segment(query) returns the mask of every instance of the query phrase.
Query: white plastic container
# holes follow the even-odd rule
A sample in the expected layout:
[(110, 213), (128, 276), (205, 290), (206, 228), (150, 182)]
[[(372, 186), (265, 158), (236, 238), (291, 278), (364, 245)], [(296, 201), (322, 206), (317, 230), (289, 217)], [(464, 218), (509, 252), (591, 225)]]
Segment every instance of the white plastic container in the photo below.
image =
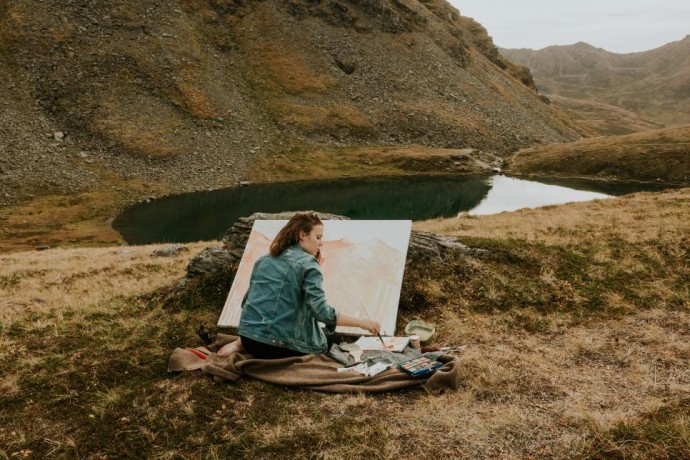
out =
[(421, 343), (419, 335), (415, 334), (414, 334), (410, 336), (409, 337), (410, 340), (409, 345), (413, 348), (419, 349), (421, 347)]

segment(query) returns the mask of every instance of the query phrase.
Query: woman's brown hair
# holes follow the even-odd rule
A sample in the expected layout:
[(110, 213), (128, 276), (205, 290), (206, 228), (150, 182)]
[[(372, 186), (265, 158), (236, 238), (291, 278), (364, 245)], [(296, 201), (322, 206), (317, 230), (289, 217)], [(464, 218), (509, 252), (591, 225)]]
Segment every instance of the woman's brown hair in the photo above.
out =
[[(294, 214), (283, 228), (279, 232), (273, 241), (270, 246), (270, 254), (275, 257), (281, 254), (287, 248), (300, 242), (300, 230), (309, 234), (316, 225), (323, 225), (321, 220), (316, 212), (310, 211), (298, 212)], [(319, 258), (317, 253), (317, 259)]]

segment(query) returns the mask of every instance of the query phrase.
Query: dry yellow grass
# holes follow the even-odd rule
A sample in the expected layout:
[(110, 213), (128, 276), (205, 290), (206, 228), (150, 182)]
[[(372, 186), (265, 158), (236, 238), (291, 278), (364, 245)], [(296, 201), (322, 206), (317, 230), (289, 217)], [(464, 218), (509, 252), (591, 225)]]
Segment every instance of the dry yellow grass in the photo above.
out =
[(0, 208), (0, 225), (2, 238), (0, 238), (0, 253), (31, 250), (43, 246), (100, 246), (117, 244), (123, 241), (121, 235), (111, 227), (110, 223), (133, 196), (150, 195), (160, 196), (170, 192), (164, 185), (147, 183), (136, 180), (124, 180), (116, 175), (94, 165), (92, 170), (100, 176), (100, 182), (95, 189), (77, 194), (37, 196), (27, 203)]
[[(674, 397), (680, 397), (690, 392), (690, 375), (684, 363), (690, 355), (687, 328), (678, 325), (689, 318), (688, 312), (671, 312), (654, 309), (620, 319), (603, 321), (571, 328), (555, 329), (551, 334), (536, 334), (518, 333), (489, 319), (470, 315), (463, 321), (452, 323), (453, 328), (445, 327), (440, 331), (454, 342), (470, 344), (463, 356), (466, 389), (479, 396), (482, 401), (493, 406), (494, 412), (500, 412), (497, 407), (519, 407), (520, 411), (538, 418), (539, 414), (551, 420), (549, 431), (560, 424), (567, 424), (575, 428), (592, 423), (597, 426), (606, 427), (639, 414), (656, 410)], [(561, 436), (572, 436), (574, 432), (564, 432)], [(533, 430), (523, 423), (522, 430)]]
[(276, 20), (272, 5), (266, 4), (258, 7), (253, 13), (242, 18), (240, 27), (237, 27), (237, 40), (244, 50), (252, 56), (252, 75), (257, 85), (274, 95), (278, 90), (294, 96), (316, 97), (325, 95), (329, 90), (334, 89), (335, 79), (324, 69), (315, 68), (314, 64), (309, 62), (298, 43), (288, 42), (289, 35), (285, 29), (285, 25)]
[(42, 245), (65, 244), (112, 244), (122, 241), (120, 235), (109, 226), (109, 221), (115, 214), (118, 202), (123, 200), (117, 193), (103, 190), (99, 190), (69, 196), (57, 195), (38, 197), (26, 204), (0, 208), (0, 222), (3, 228), (3, 236), (0, 242), (0, 252), (32, 249)]
[[(403, 146), (374, 146), (351, 148), (330, 148), (326, 149), (313, 147), (295, 148), (289, 151), (262, 157), (249, 169), (248, 174), (251, 179), (258, 182), (268, 182), (298, 180), (317, 180), (351, 177), (406, 175), (423, 173), (430, 174), (440, 174), (457, 173), (457, 171), (449, 171), (448, 167), (455, 161), (454, 157), (467, 155), (467, 151), (462, 149), (448, 149), (434, 148), (418, 145), (405, 145)], [(473, 170), (463, 172), (476, 173), (487, 173), (488, 165), (483, 169), (477, 164)]]
[(356, 130), (371, 130), (372, 126), (370, 122), (360, 111), (350, 104), (338, 102), (322, 106), (321, 103), (314, 104), (289, 102), (277, 102), (275, 105), (276, 110), (282, 122), (299, 127), (310, 132), (328, 131), (339, 128), (348, 128)]
[(169, 285), (179, 279), (190, 256), (190, 251), (197, 251), (206, 246), (203, 242), (184, 246), (185, 250), (175, 257), (152, 257), (152, 251), (166, 245), (132, 246), (120, 246), (99, 248), (55, 249), (0, 255), (0, 321), (6, 325), (19, 318), (36, 313), (48, 313), (59, 317), (65, 310), (74, 309), (88, 313), (113, 299), (137, 296)]
[[(75, 328), (86, 334), (100, 334), (110, 328), (124, 328), (138, 332), (147, 327), (146, 314), (133, 317), (121, 316), (117, 313), (129, 299), (170, 285), (181, 277), (191, 253), (205, 247), (204, 243), (188, 244), (181, 253), (174, 257), (155, 257), (151, 253), (164, 245), (78, 249), (55, 249), (38, 252), (22, 252), (0, 256), (0, 359), (18, 358), (26, 365), (49, 378), (46, 369), (49, 356), (30, 352), (31, 344), (26, 344), (12, 338), (12, 330), (17, 328), (36, 340), (43, 341), (60, 340), (66, 332), (68, 337)], [(0, 378), (0, 391), (6, 397), (20, 394), (20, 374), (4, 372)], [(98, 397), (92, 408), (95, 414), (103, 410), (120, 397), (117, 390), (106, 389)], [(111, 338), (101, 341), (101, 352), (118, 352), (130, 346), (128, 338)], [(68, 374), (78, 368), (78, 358), (89, 350), (81, 349), (68, 358), (56, 376)], [(109, 318), (106, 325), (94, 324), (93, 317)], [(62, 398), (72, 398), (69, 391)], [(138, 336), (133, 332), (130, 338)]]
[[(417, 297), (417, 305), (403, 304), (400, 321), (418, 317), (436, 322), (438, 344), (462, 345), (460, 390), (434, 398), (418, 390), (380, 395), (328, 395), (282, 388), (248, 380), (231, 385), (218, 385), (193, 372), (175, 377), (165, 374), (165, 360), (174, 346), (199, 344), (193, 331), (200, 322), (212, 325), (218, 317), (226, 287), (222, 287), (212, 303), (164, 303), (152, 292), (175, 283), (188, 260), (206, 244), (186, 244), (190, 250), (170, 259), (151, 257), (154, 246), (53, 250), (0, 255), (1, 368), (0, 455), (123, 457), (200, 458), (561, 458), (685, 458), (690, 452), (687, 396), (690, 392), (690, 318), (687, 285), (671, 283), (673, 276), (688, 276), (687, 252), (690, 220), (686, 210), (690, 189), (472, 218), (467, 217), (416, 223), (415, 228), (457, 235), (468, 242), (490, 246), (502, 259), (464, 259), (424, 270), (429, 277), (428, 298)], [(609, 302), (628, 303), (626, 312), (608, 315), (605, 310), (573, 322), (570, 310), (543, 310), (519, 305), (493, 311), (474, 308), (473, 304), (491, 298), (501, 301), (509, 290), (532, 289), (537, 297), (547, 289), (564, 290), (570, 275), (559, 266), (570, 250), (590, 251), (592, 247), (605, 250), (594, 259), (577, 259), (594, 278), (602, 267), (632, 271), (645, 295), (676, 295), (686, 303), (670, 307), (658, 302), (644, 309), (616, 286), (599, 293)], [(529, 333), (528, 320), (546, 325)], [(583, 286), (572, 286), (573, 292), (586, 296)]]
[(690, 234), (690, 220), (687, 213), (690, 208), (690, 187), (658, 193), (638, 193), (617, 198), (569, 204), (562, 206), (552, 206), (508, 212), (478, 218), (470, 215), (463, 215), (456, 219), (439, 219), (416, 223), (414, 228), (456, 236), (466, 236), (490, 238), (516, 238), (531, 241), (540, 241), (550, 244), (571, 244), (604, 242), (607, 237), (613, 234), (627, 242), (634, 244), (661, 238), (670, 238), (669, 244), (675, 245), (675, 250), (681, 251), (686, 248)]

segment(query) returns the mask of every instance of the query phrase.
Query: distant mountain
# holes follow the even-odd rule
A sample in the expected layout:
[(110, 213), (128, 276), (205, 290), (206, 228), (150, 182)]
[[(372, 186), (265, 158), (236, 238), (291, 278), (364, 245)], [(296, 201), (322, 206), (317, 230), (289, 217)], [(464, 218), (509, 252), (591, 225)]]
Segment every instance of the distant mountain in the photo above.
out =
[(504, 154), (524, 146), (577, 139), (588, 132), (562, 112), (545, 103), (535, 91), (529, 71), (502, 58), (482, 25), (462, 15), (444, 0), (199, 0), (164, 2), (151, 0), (96, 2), (89, 0), (18, 0), (0, 3), (0, 135), (0, 202), (22, 190), (35, 195), (85, 192), (107, 182), (117, 189), (157, 184), (165, 192), (235, 185), (253, 159), (274, 153), (303, 152), (313, 148), (408, 144), (455, 148), (471, 147)]
[(565, 46), (552, 46), (540, 50), (520, 49), (500, 49), (501, 54), (509, 60), (528, 67), (540, 92), (547, 96), (554, 95), (574, 99), (616, 106), (636, 113), (653, 124), (676, 125), (690, 123), (690, 36), (649, 51), (625, 54), (617, 54), (583, 43)]

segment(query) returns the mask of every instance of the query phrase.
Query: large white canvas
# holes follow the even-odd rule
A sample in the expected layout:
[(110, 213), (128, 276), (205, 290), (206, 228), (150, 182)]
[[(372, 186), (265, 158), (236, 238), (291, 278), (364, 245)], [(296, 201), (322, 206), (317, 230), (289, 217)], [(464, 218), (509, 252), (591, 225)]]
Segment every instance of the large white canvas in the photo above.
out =
[[(338, 311), (361, 318), (369, 317), (381, 323), (383, 335), (394, 335), (401, 287), (411, 228), (411, 220), (370, 220), (336, 221), (324, 221), (324, 243), (321, 249), (321, 267), (324, 278), (324, 289), (328, 303)], [(250, 276), (255, 262), (260, 256), (268, 253), (270, 244), (279, 231), (288, 221), (282, 220), (255, 221), (237, 272), (218, 323), (219, 326), (238, 327), (241, 310), (241, 302), (248, 288)], [(337, 326), (336, 332), (356, 335), (369, 333), (363, 329)]]

